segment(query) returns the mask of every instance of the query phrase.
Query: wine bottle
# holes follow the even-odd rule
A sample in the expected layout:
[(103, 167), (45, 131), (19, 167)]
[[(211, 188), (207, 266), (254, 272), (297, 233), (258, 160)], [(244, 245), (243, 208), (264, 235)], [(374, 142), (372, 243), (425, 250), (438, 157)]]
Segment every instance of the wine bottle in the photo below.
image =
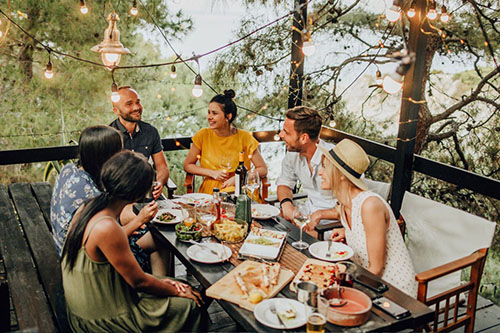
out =
[(235, 172), (235, 196), (238, 197), (242, 192), (242, 188), (245, 184), (247, 170), (244, 164), (244, 153), (243, 151), (239, 153), (239, 164), (236, 169)]

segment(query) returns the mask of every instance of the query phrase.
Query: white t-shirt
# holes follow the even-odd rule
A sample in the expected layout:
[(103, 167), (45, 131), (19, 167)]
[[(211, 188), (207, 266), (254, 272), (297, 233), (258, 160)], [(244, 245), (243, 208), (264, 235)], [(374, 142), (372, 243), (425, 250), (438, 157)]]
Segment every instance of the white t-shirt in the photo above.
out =
[[(287, 152), (282, 162), (282, 166), (281, 173), (277, 180), (277, 185), (284, 185), (294, 190), (297, 180), (300, 181), (302, 190), (307, 193), (308, 197), (307, 202), (309, 213), (313, 213), (318, 210), (323, 209), (330, 209), (335, 208), (336, 200), (332, 195), (332, 190), (321, 190), (321, 176), (318, 174), (321, 167), (321, 158), (322, 154), (317, 148), (311, 160), (312, 173), (310, 172), (306, 158), (302, 156), (297, 152)], [(335, 146), (320, 139), (319, 144), (329, 150)]]

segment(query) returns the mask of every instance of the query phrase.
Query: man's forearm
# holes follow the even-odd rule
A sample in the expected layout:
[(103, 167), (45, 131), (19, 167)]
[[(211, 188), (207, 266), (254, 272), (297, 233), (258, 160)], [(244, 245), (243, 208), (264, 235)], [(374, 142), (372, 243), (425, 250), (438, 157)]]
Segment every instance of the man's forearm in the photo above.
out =
[(279, 201), (280, 201), (286, 198), (289, 198), (293, 200), (293, 191), (288, 187), (284, 185), (278, 185), (277, 190), (277, 196)]

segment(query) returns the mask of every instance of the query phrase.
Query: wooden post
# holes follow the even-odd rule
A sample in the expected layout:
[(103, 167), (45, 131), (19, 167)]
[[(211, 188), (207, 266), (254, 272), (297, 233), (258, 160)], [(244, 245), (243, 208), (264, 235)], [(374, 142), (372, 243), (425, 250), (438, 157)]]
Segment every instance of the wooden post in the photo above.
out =
[(291, 71), (289, 83), (288, 104), (288, 108), (291, 108), (302, 105), (303, 72), (304, 62), (304, 56), (301, 49), (303, 42), (301, 32), (307, 24), (307, 9), (306, 0), (294, 0), (294, 8), (295, 12), (293, 17), (292, 30), (291, 64)]
[(416, 14), (411, 20), (410, 24), (409, 51), (416, 54), (415, 62), (406, 75), (404, 81), (400, 117), (400, 123), (398, 132), (397, 149), (392, 185), (391, 206), (396, 217), (399, 217), (399, 211), (403, 200), (404, 192), (410, 189), (412, 176), (415, 142), (417, 127), (418, 116), (420, 105), (409, 101), (410, 96), (413, 101), (419, 101), (423, 99), (424, 89), (421, 84), (425, 71), (427, 36), (420, 31), (421, 27), (420, 23), (425, 19), (426, 11), (426, 0), (416, 0)]

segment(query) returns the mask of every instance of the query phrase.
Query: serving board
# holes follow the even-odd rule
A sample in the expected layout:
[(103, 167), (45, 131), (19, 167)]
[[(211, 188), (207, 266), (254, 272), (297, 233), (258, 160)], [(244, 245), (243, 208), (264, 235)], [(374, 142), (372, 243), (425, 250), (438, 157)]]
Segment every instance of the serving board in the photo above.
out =
[[(250, 302), (246, 296), (245, 297), (235, 282), (234, 274), (237, 272), (245, 272), (251, 265), (257, 269), (260, 269), (260, 265), (264, 264), (250, 260), (246, 260), (236, 267), (230, 272), (206, 290), (206, 295), (216, 299), (222, 299), (234, 303), (247, 310), (253, 311), (256, 305)], [(294, 273), (288, 270), (281, 268), (277, 285), (273, 286), (266, 298), (272, 298), (292, 280)]]

